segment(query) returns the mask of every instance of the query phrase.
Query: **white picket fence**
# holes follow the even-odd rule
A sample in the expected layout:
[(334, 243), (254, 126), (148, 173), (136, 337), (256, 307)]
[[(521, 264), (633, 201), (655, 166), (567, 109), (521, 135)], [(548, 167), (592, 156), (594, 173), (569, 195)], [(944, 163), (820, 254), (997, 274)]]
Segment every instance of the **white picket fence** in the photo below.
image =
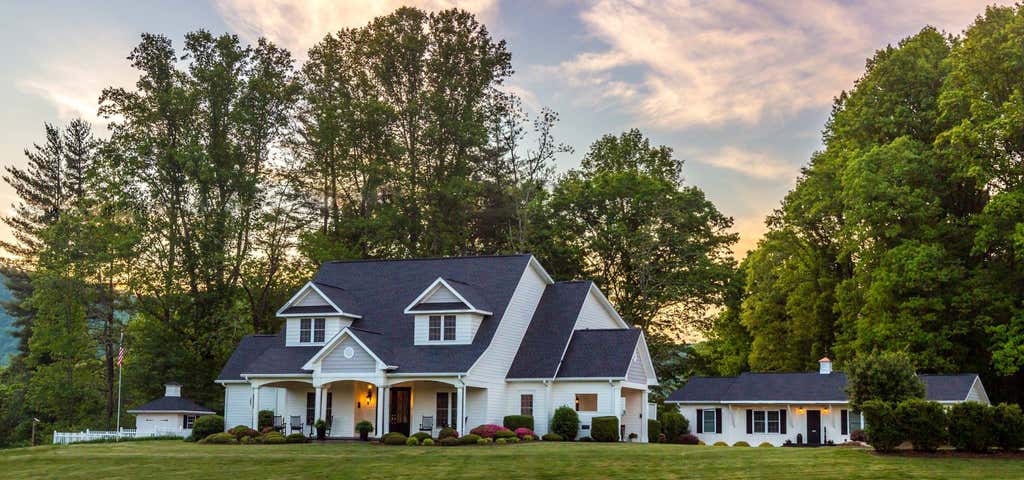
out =
[(62, 445), (73, 443), (101, 440), (106, 440), (127, 439), (145, 437), (160, 437), (169, 436), (184, 437), (188, 436), (191, 432), (190, 430), (157, 429), (156, 431), (139, 433), (136, 429), (122, 429), (119, 431), (98, 431), (88, 430), (81, 432), (53, 432), (53, 444)]

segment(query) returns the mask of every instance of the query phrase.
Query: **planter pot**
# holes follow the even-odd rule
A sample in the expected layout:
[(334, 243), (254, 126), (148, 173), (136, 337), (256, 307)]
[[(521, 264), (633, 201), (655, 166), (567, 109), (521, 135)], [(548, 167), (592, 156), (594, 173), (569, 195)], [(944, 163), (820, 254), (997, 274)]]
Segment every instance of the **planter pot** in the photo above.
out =
[(359, 437), (361, 441), (368, 441), (368, 436), (369, 432), (367, 431), (360, 431), (359, 433)]
[(316, 431), (316, 435), (318, 440), (325, 440), (326, 438), (326, 429), (324, 428), (317, 428)]

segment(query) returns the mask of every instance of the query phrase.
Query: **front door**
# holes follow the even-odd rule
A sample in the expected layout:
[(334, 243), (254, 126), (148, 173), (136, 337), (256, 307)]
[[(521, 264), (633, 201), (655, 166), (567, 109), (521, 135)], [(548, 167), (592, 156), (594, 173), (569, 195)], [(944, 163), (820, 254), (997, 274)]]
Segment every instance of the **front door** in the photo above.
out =
[(821, 423), (820, 410), (807, 410), (807, 445), (821, 445)]
[(410, 410), (411, 404), (411, 388), (407, 387), (395, 387), (390, 389), (389, 410), (389, 432), (399, 432), (408, 436), (410, 432), (410, 420), (411, 414)]

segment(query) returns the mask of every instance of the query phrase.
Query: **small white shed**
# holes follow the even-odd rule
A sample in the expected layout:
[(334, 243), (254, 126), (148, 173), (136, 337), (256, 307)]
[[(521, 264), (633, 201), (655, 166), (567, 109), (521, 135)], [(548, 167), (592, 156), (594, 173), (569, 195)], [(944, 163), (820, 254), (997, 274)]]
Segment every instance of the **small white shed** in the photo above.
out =
[(171, 435), (185, 437), (191, 434), (193, 424), (198, 416), (215, 414), (215, 412), (198, 404), (187, 398), (181, 396), (181, 384), (172, 382), (165, 384), (165, 396), (161, 398), (127, 411), (127, 413), (136, 415), (136, 422), (137, 436), (156, 436)]

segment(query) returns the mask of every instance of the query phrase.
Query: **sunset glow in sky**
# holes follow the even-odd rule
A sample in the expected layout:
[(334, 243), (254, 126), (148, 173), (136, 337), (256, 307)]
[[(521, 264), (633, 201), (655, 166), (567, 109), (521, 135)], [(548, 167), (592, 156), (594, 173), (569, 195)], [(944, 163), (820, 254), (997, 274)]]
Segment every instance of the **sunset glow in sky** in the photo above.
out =
[[(329, 31), (363, 24), (404, 4), (430, 9), (458, 6), (476, 13), (495, 37), (507, 40), (516, 72), (506, 87), (519, 93), (530, 108), (550, 107), (562, 114), (556, 135), (576, 151), (559, 159), (560, 171), (576, 166), (590, 143), (603, 134), (639, 127), (656, 143), (670, 145), (686, 163), (686, 181), (703, 189), (725, 214), (734, 217), (741, 240), (735, 251), (742, 256), (762, 235), (764, 218), (794, 184), (800, 168), (821, 145), (820, 134), (835, 95), (852, 86), (872, 52), (930, 25), (958, 34), (992, 1), (952, 0), (922, 2), (890, 0), (839, 1), (642, 1), (356, 0), (336, 1), (217, 0), (209, 2), (158, 2), (116, 1), (93, 4), (47, 1), (22, 2), (4, 1), (0, 32), (4, 68), (0, 70), (0, 161), (3, 165), (24, 164), (23, 150), (43, 138), (43, 122), (63, 122), (78, 116), (94, 121), (101, 136), (106, 130), (96, 117), (97, 97), (105, 86), (132, 86), (136, 77), (125, 59), (142, 32), (164, 33), (180, 45), (184, 33), (201, 27), (215, 32), (233, 32), (250, 41), (263, 35), (288, 48), (301, 60), (306, 49)], [(0, 204), (7, 208), (16, 198), (7, 184), (0, 185)]]

